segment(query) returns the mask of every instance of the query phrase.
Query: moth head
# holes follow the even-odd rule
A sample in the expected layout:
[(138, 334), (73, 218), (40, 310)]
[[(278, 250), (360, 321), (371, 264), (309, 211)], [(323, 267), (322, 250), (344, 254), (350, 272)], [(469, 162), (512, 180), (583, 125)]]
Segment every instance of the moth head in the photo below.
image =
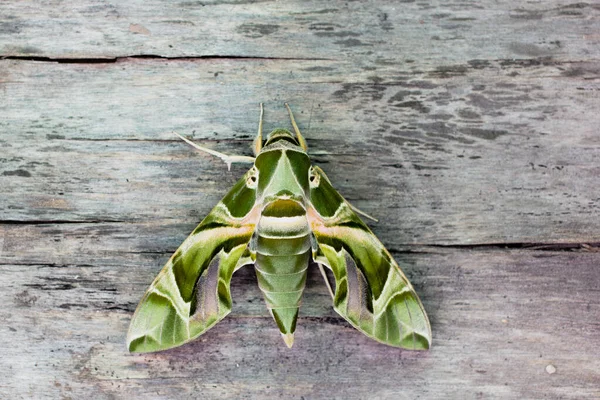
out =
[(266, 144), (265, 142), (265, 147), (275, 143), (279, 141), (284, 141), (290, 143), (294, 145), (299, 146), (298, 140), (296, 138), (291, 132), (285, 129), (276, 129), (272, 131), (272, 132), (268, 134)]

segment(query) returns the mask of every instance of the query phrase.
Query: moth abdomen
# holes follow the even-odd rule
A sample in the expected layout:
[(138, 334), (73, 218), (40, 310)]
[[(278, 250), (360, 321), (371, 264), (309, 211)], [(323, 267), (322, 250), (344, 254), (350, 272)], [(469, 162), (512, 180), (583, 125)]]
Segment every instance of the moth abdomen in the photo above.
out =
[(282, 334), (287, 345), (292, 346), (297, 317), (306, 280), (307, 270), (311, 252), (311, 232), (304, 208), (294, 200), (281, 199), (275, 201), (264, 210), (256, 230), (256, 259), (255, 266), (258, 283), (267, 304)]

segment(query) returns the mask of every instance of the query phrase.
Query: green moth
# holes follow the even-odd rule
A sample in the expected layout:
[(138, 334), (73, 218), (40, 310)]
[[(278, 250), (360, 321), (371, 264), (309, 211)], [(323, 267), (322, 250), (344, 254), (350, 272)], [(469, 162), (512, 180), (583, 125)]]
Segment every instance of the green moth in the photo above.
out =
[[(258, 283), (267, 305), (288, 347), (292, 347), (298, 314), (310, 259), (318, 265), (332, 298), (335, 311), (362, 333), (384, 344), (415, 350), (429, 349), (431, 342), (431, 329), (425, 310), (412, 286), (388, 252), (357, 214), (367, 215), (354, 208), (335, 190), (321, 168), (311, 165), (306, 143), (297, 126), (290, 108), (286, 103), (295, 135), (284, 129), (277, 129), (269, 134), (263, 147), (262, 128), (263, 108), (261, 103), (258, 133), (253, 145), (255, 157), (229, 156), (200, 146), (179, 135), (184, 140), (196, 148), (221, 158), (229, 167), (233, 163), (252, 163), (250, 170), (243, 176), (182, 244), (155, 279), (137, 307), (130, 325), (127, 341), (130, 352), (152, 352), (179, 346), (198, 337), (227, 315), (231, 309), (230, 281), (234, 272), (245, 265), (254, 264)], [(323, 267), (330, 269), (335, 281), (331, 283)]]

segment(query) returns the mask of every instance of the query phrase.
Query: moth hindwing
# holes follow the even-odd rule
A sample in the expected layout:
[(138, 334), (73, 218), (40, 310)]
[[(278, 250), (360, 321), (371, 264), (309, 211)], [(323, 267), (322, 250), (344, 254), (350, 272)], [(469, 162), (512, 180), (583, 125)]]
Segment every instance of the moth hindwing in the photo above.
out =
[[(318, 264), (333, 300), (334, 309), (355, 328), (372, 338), (387, 345), (417, 350), (428, 349), (431, 343), (431, 329), (426, 313), (415, 291), (387, 250), (358, 216), (355, 210), (333, 187), (321, 168), (311, 166), (305, 142), (287, 105), (294, 133), (284, 129), (276, 129), (268, 135), (263, 146), (262, 131), (262, 103), (258, 134), (254, 142), (255, 157), (230, 156), (202, 147), (180, 136), (184, 140), (200, 150), (215, 155), (227, 163), (250, 163), (254, 164), (181, 245), (155, 279), (137, 307), (130, 325), (127, 341), (130, 352), (153, 352), (179, 346), (198, 337), (228, 314), (232, 306), (230, 287), (232, 274), (244, 265), (254, 264), (259, 287), (287, 346), (292, 347), (297, 318), (310, 260)], [(322, 267), (328, 268), (336, 281), (332, 288)]]

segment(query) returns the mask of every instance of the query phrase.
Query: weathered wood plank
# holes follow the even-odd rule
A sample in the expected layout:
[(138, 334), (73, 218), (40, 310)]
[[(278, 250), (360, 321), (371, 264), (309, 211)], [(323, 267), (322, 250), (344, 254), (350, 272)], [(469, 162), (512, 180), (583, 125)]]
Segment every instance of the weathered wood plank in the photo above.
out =
[[(560, 65), (491, 65), (467, 69), (449, 79), (433, 71), (414, 74), (383, 67), (378, 73), (382, 83), (369, 83), (362, 73), (342, 75), (343, 66), (334, 63), (328, 77), (312, 69), (313, 62), (295, 63), (295, 74), (289, 75), (289, 61), (212, 61), (172, 63), (141, 61), (96, 66), (5, 61), (2, 65), (6, 103), (1, 104), (0, 140), (3, 147), (0, 184), (7, 191), (0, 201), (3, 220), (28, 221), (153, 221), (164, 218), (193, 225), (205, 215), (244, 170), (239, 166), (230, 174), (218, 160), (197, 153), (167, 132), (174, 130), (189, 134), (224, 152), (249, 154), (249, 145), (257, 127), (257, 101), (267, 101), (266, 129), (290, 125), (281, 103), (284, 99), (292, 102), (316, 163), (321, 164), (339, 190), (359, 207), (384, 220), (375, 230), (385, 236), (400, 235), (400, 240), (392, 243), (441, 244), (600, 242), (600, 190), (596, 184), (600, 169), (598, 81), (581, 79), (594, 72), (588, 63), (570, 65), (565, 72)], [(249, 74), (245, 69), (268, 71), (260, 75)], [(342, 82), (330, 82), (337, 73)]]
[[(184, 347), (152, 355), (128, 355), (123, 341), (131, 313), (152, 274), (143, 269), (147, 260), (123, 256), (123, 266), (87, 266), (1, 265), (0, 298), (8, 306), (0, 312), (4, 324), (0, 331), (1, 366), (4, 372), (0, 387), (0, 396), (47, 398), (67, 397), (122, 398), (258, 398), (381, 398), (558, 398), (569, 399), (596, 398), (600, 393), (597, 384), (600, 355), (598, 252), (502, 251), (441, 251), (396, 255), (420, 293), (431, 319), (434, 332), (434, 346), (430, 352), (417, 353), (381, 346), (358, 333), (332, 312), (329, 297), (317, 271), (311, 271), (293, 350), (285, 349), (274, 323), (267, 314), (251, 268), (238, 271), (233, 280), (234, 312), (199, 340)], [(553, 375), (545, 371), (548, 364), (557, 369)]]
[(191, 56), (230, 56), (351, 59), (363, 66), (412, 63), (438, 66), (477, 60), (550, 57), (556, 60), (574, 60), (589, 59), (591, 47), (595, 49), (597, 59), (600, 42), (597, 27), (600, 22), (600, 8), (599, 4), (556, 0), (535, 3), (511, 2), (452, 1), (398, 2), (393, 0), (372, 2), (288, 1), (133, 1), (114, 3), (101, 3), (91, 0), (74, 3), (55, 0), (35, 3), (12, 0), (3, 2), (0, 36), (0, 54), (4, 56), (32, 56), (74, 58), (105, 58), (143, 54), (150, 54), (170, 57)]
[[(47, 1), (34, 3), (4, 0), (0, 20), (0, 299), (7, 306), (0, 310), (0, 398), (17, 398), (457, 398), (580, 399), (600, 397), (600, 273), (599, 153), (600, 99), (600, 7), (596, 4), (553, 0), (542, 2), (409, 1), (339, 2), (312, 1), (94, 2)], [(266, 130), (288, 125), (282, 102), (291, 102), (316, 164), (324, 168), (336, 187), (357, 206), (381, 219), (371, 227), (393, 253), (420, 294), (433, 324), (434, 346), (428, 353), (413, 353), (378, 345), (351, 328), (331, 310), (331, 301), (317, 272), (310, 273), (294, 349), (287, 350), (265, 308), (251, 268), (241, 270), (233, 279), (234, 313), (197, 341), (172, 351), (142, 356), (127, 354), (124, 341), (130, 317), (144, 290), (177, 246), (244, 170), (236, 166), (230, 174), (219, 161), (194, 152), (167, 132), (177, 130), (226, 153), (247, 152), (256, 130), (258, 101), (266, 102)], [(177, 58), (172, 60), (131, 58), (138, 55)], [(535, 245), (527, 250), (504, 249)]]

